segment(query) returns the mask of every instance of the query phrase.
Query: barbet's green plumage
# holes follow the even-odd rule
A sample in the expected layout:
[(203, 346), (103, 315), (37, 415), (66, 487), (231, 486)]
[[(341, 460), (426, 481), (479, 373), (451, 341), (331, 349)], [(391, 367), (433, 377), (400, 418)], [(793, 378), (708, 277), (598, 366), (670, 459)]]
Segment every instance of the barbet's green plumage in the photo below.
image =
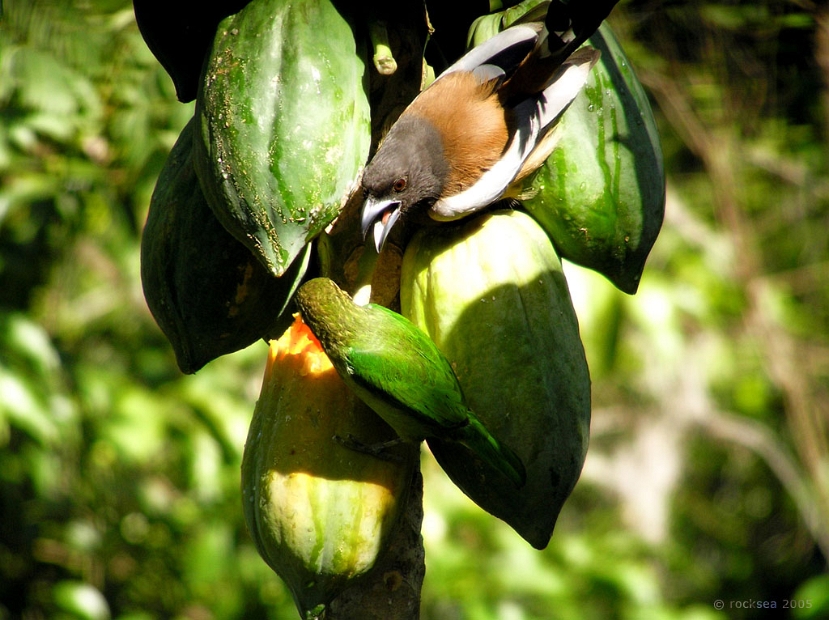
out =
[(384, 307), (372, 304), (359, 306), (329, 278), (318, 278), (305, 283), (295, 295), (303, 319), (318, 339), (329, 358), (346, 384), (398, 433), (402, 439), (417, 442), (432, 437), (459, 442), (475, 452), (481, 459), (504, 474), (519, 488), (525, 482), (525, 471), (520, 459), (508, 448), (500, 444), (487, 430), (465, 403), (461, 387), (448, 361), (428, 336), (404, 317)]

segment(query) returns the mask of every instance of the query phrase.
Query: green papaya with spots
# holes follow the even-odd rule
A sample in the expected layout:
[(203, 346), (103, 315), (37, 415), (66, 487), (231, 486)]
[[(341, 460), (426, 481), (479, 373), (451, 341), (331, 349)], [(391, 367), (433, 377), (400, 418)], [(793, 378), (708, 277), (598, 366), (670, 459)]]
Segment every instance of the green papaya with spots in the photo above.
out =
[(619, 43), (607, 25), (603, 24), (588, 43), (603, 54), (591, 72), (586, 86), (562, 117), (556, 129), (558, 141), (555, 149), (533, 180), (531, 198), (523, 201), (525, 209), (544, 227), (562, 257), (603, 274), (621, 290), (632, 295), (636, 292), (647, 257), (661, 228), (665, 201), (665, 176), (660, 142), (654, 117), (646, 95)]
[(370, 143), (370, 110), (365, 88), (364, 50), (357, 44), (350, 23), (329, 0), (256, 0), (220, 23), (206, 63), (197, 100), (196, 170), (209, 205), (227, 230), (248, 247), (273, 275), (282, 275), (309, 242), (333, 220), (356, 183), (358, 174), (367, 157)]
[(192, 153), (194, 123), (192, 119), (181, 133), (160, 174), (151, 201), (141, 243), (141, 277), (145, 298), (155, 320), (172, 345), (180, 369), (185, 373), (193, 373), (215, 358), (244, 348), (275, 331), (283, 329), (291, 320), (287, 307), (306, 270), (309, 260), (309, 250), (280, 278), (275, 277), (261, 265), (249, 250), (226, 231), (208, 206), (195, 174)]

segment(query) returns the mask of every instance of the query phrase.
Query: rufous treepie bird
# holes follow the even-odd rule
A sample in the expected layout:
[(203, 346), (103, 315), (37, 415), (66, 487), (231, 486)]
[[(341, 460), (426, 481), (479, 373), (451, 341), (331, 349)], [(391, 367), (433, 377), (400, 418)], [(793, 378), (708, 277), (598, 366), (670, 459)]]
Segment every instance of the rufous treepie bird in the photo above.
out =
[(547, 32), (541, 23), (531, 23), (510, 27), (470, 51), (445, 71), (407, 107), (388, 132), (364, 172), (362, 181), (365, 197), (362, 213), (362, 231), (365, 236), (372, 227), (377, 250), (381, 249), (391, 229), (400, 218), (418, 222), (456, 220), (502, 199), (510, 186), (534, 172), (548, 157), (554, 145), (552, 127), (584, 86), (589, 72), (600, 54), (592, 48), (581, 48), (563, 59), (557, 54), (551, 56), (545, 45)]

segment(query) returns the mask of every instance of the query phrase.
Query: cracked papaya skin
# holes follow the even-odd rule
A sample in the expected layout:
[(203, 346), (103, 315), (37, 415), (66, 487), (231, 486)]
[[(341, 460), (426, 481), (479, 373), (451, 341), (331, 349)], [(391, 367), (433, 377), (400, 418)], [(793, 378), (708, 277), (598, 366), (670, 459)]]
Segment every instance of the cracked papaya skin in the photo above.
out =
[(478, 505), (507, 523), (533, 546), (540, 549), (548, 544), (559, 513), (580, 475), (588, 444), (591, 407), (591, 384), (576, 317), (558, 256), (543, 229), (527, 214), (517, 211), (500, 211), (478, 216), (459, 225), (420, 230), (405, 249), (401, 278), (401, 312), (428, 334), (451, 362), (469, 405), (496, 438), (512, 448), (525, 464), (528, 482), (518, 490), (467, 450), (433, 439), (427, 440), (432, 453), (451, 479)]
[(303, 619), (318, 617), (337, 595), (370, 571), (381, 558), (405, 508), (419, 453), (415, 445), (400, 444), (391, 448), (384, 459), (342, 445), (333, 438), (353, 436), (367, 446), (395, 439), (395, 433), (346, 387), (310, 330), (298, 318), (279, 340), (272, 340), (260, 395), (248, 433), (242, 464), (242, 500), (247, 527), (262, 558), (288, 584)]
[(197, 101), (196, 171), (209, 204), (226, 229), (250, 249), (276, 277), (285, 272), (306, 245), (336, 217), (344, 200), (348, 197), (367, 158), (370, 141), (370, 111), (365, 85), (364, 50), (358, 46), (348, 20), (327, 0), (257, 0), (220, 23), (205, 66)]
[(533, 180), (531, 197), (523, 201), (524, 207), (547, 231), (561, 257), (601, 273), (619, 289), (629, 294), (636, 293), (646, 260), (661, 228), (665, 201), (665, 178), (661, 147), (654, 117), (646, 95), (619, 43), (607, 25), (603, 24), (587, 43), (602, 52), (601, 59), (591, 72), (586, 86), (562, 117), (556, 129), (558, 141), (554, 150)]
[(280, 278), (273, 277), (246, 248), (225, 230), (208, 207), (193, 170), (192, 143), (194, 124), (192, 119), (184, 128), (163, 167), (152, 196), (141, 244), (141, 276), (145, 299), (155, 320), (172, 345), (180, 369), (185, 373), (193, 373), (215, 358), (244, 348), (273, 331), (284, 330), (292, 318), (286, 308), (307, 267), (310, 249)]

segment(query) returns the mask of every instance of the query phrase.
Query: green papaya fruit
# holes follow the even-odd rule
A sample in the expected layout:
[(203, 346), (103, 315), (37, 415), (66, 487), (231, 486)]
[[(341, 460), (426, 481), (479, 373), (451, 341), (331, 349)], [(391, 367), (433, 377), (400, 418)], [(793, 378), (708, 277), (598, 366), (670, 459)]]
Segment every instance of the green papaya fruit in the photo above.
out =
[(276, 278), (262, 266), (252, 253), (225, 230), (207, 205), (193, 168), (192, 147), (195, 124), (192, 119), (182, 131), (161, 172), (152, 196), (141, 244), (141, 278), (146, 301), (156, 321), (173, 346), (179, 368), (185, 373), (194, 373), (214, 358), (243, 348), (291, 321), (290, 313), (285, 310), (308, 265), (310, 249), (280, 278)]
[(621, 290), (632, 295), (636, 292), (647, 257), (660, 230), (664, 214), (665, 194), (665, 176), (660, 142), (654, 118), (646, 95), (620, 45), (608, 26), (604, 23), (587, 42), (603, 54), (591, 72), (586, 86), (562, 117), (557, 128), (558, 140), (556, 147), (532, 182), (535, 195), (523, 201), (526, 210), (544, 227), (562, 257), (603, 274)]
[(515, 451), (525, 465), (528, 480), (523, 488), (517, 489), (464, 448), (429, 438), (431, 452), (453, 481), (478, 505), (508, 523), (536, 549), (547, 546), (560, 510), (580, 475), (588, 444), (591, 403), (591, 384), (577, 321), (560, 261), (547, 235), (529, 215), (518, 211), (500, 211), (478, 216), (460, 224), (419, 230), (406, 248), (402, 264), (400, 297), (402, 313), (427, 333), (452, 363), (469, 405), (494, 436)]
[(519, 22), (524, 23), (534, 21), (543, 22), (550, 4), (549, 0), (524, 0), (520, 2), (500, 2), (503, 10), (479, 16), (469, 27), (467, 38), (467, 44), (468, 50), (482, 43), (510, 26)]
[(402, 444), (392, 448), (391, 458), (383, 459), (345, 447), (333, 438), (354, 435), (363, 441), (380, 443), (395, 438), (395, 433), (347, 388), (309, 329), (298, 318), (278, 341), (272, 341), (261, 392), (250, 427), (242, 461), (242, 499), (247, 526), (261, 556), (289, 587), (303, 619), (319, 618), (334, 598), (373, 568), (384, 552), (405, 506), (419, 453), (415, 446)]
[(331, 222), (350, 193), (368, 154), (370, 139), (370, 110), (364, 86), (365, 68), (363, 49), (358, 49), (350, 24), (329, 0), (257, 0), (220, 23), (205, 68), (197, 102), (196, 170), (209, 204), (226, 229), (249, 248), (275, 276), (283, 274), (309, 241)]
[(148, 47), (173, 80), (178, 99), (182, 102), (189, 102), (196, 98), (203, 63), (214, 37), (219, 22), (224, 18), (242, 9), (251, 0), (177, 0), (134, 0), (134, 11), (138, 27)]

